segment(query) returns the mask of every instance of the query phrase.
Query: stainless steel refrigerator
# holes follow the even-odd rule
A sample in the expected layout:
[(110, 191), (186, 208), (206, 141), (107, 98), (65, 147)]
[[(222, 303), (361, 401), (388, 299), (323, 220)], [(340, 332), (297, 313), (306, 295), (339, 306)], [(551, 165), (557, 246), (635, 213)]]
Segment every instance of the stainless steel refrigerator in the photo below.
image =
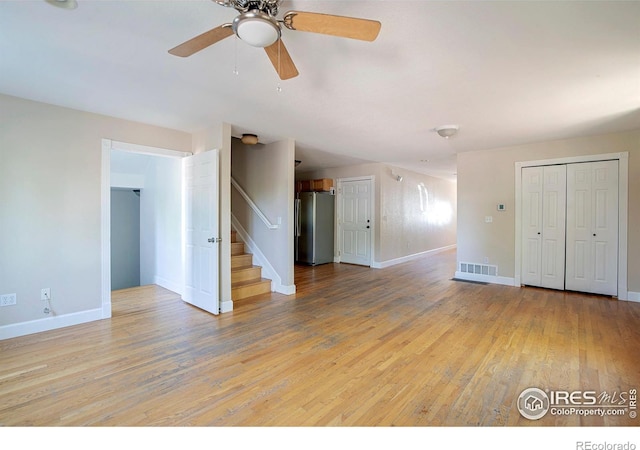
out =
[(299, 192), (296, 197), (295, 204), (295, 221), (296, 225), (295, 242), (295, 263), (314, 265), (329, 263), (334, 261), (334, 230), (335, 196), (328, 192)]

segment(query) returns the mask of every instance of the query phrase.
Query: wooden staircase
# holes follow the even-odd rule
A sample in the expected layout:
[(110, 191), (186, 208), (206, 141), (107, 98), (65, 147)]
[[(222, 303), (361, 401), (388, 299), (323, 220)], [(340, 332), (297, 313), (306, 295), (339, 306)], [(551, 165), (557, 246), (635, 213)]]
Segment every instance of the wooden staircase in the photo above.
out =
[(260, 266), (253, 265), (253, 255), (245, 252), (245, 247), (244, 242), (238, 241), (236, 231), (231, 231), (231, 279), (232, 289), (231, 296), (233, 301), (236, 301), (262, 294), (271, 292), (271, 280), (262, 277), (262, 270)]

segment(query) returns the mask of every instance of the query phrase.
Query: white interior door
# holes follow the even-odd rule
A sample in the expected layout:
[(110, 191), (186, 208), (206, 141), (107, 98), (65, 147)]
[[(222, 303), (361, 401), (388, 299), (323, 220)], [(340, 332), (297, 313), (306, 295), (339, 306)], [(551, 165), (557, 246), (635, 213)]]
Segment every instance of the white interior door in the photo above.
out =
[(185, 206), (185, 286), (183, 300), (197, 307), (214, 314), (218, 314), (220, 309), (219, 302), (219, 229), (218, 206), (219, 202), (218, 187), (218, 150), (212, 150), (184, 158)]
[(341, 198), (339, 222), (340, 238), (340, 262), (371, 266), (371, 223), (372, 183), (370, 179), (341, 181)]
[(543, 167), (524, 167), (522, 172), (522, 261), (521, 280), (522, 284), (534, 286), (541, 286), (542, 254), (542, 228), (543, 196)]
[(522, 169), (523, 217), (523, 241), (522, 245), (523, 253), (521, 280), (523, 284), (556, 289), (564, 289), (565, 281), (565, 234), (566, 212), (566, 165), (554, 165), (541, 167), (528, 167)]
[(566, 165), (556, 165), (554, 166), (545, 166), (543, 174), (544, 181), (543, 192), (542, 233), (542, 245), (541, 286), (543, 287), (563, 290), (565, 286), (565, 246), (566, 214)]
[(604, 161), (568, 165), (567, 194), (568, 205), (567, 212), (567, 249), (566, 288), (572, 290), (617, 296), (618, 257), (618, 161)]

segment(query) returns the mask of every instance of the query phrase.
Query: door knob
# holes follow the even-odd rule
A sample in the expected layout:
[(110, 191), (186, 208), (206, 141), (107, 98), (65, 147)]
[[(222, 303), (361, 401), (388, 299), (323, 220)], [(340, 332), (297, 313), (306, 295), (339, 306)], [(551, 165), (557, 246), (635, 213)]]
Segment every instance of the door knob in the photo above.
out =
[(215, 238), (213, 237), (206, 240), (210, 243), (216, 243), (221, 242), (222, 239), (220, 238)]

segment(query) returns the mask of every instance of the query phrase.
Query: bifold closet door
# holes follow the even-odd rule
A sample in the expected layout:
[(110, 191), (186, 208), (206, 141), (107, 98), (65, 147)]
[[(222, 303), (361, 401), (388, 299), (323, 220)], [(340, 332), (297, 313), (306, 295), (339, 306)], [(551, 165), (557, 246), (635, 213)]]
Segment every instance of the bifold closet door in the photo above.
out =
[(566, 204), (566, 165), (555, 165), (540, 167), (527, 167), (522, 169), (522, 269), (521, 278), (522, 284), (557, 289), (564, 289), (565, 281), (565, 238)]
[(608, 295), (617, 295), (618, 245), (618, 160), (587, 163), (569, 164), (567, 171), (567, 244), (566, 289)]

